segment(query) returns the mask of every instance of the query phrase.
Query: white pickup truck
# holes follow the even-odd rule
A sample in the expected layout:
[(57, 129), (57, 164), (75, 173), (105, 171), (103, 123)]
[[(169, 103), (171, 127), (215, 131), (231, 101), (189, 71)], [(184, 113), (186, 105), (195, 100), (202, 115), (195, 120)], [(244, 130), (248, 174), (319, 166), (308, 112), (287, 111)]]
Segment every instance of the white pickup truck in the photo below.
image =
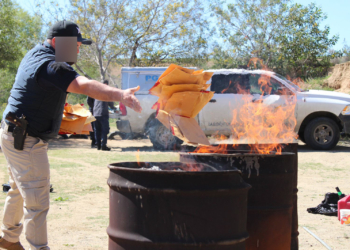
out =
[[(297, 120), (295, 131), (301, 140), (313, 149), (324, 150), (332, 149), (338, 143), (341, 133), (350, 134), (350, 95), (331, 91), (311, 90), (303, 90), (281, 75), (261, 70), (228, 69), (224, 70), (207, 70), (215, 73), (208, 83), (211, 83), (210, 90), (215, 92), (214, 96), (210, 101), (201, 111), (196, 118), (201, 128), (207, 136), (215, 134), (221, 134), (229, 136), (231, 132), (230, 122), (232, 118), (231, 110), (241, 105), (242, 95), (237, 93), (237, 87), (230, 87), (230, 82), (239, 82), (240, 87), (246, 89), (247, 94), (253, 102), (262, 94), (257, 80), (264, 75), (269, 76), (272, 89), (271, 94), (263, 96), (264, 102), (279, 106), (284, 99), (280, 95), (290, 95), (286, 98), (296, 98), (295, 116)], [(132, 138), (134, 134), (144, 134), (148, 135), (155, 148), (161, 150), (171, 150), (181, 145), (182, 141), (175, 137), (155, 118), (156, 112), (151, 108), (158, 98), (147, 92), (154, 84), (166, 68), (122, 68), (122, 89), (128, 88), (140, 85), (141, 89), (136, 93), (143, 109), (141, 115), (121, 104), (120, 108), (121, 117), (117, 122), (118, 130)]]

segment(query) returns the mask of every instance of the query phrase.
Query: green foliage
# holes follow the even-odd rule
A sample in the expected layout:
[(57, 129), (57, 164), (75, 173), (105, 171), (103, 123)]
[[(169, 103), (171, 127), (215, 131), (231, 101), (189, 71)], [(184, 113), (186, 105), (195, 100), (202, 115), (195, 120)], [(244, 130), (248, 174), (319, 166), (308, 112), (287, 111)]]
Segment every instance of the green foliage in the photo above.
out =
[(127, 66), (154, 66), (167, 61), (196, 65), (204, 65), (208, 57), (206, 53), (207, 45), (207, 35), (208, 25), (206, 20), (203, 16), (203, 5), (199, 0), (195, 0), (185, 3), (179, 0), (132, 0), (128, 1), (108, 0), (72, 0), (70, 16), (79, 26), (84, 36), (91, 38), (95, 43), (91, 46), (84, 46), (80, 57), (79, 68), (91, 78), (97, 79), (96, 72), (98, 72), (100, 80), (107, 78), (111, 79), (110, 67), (113, 62)]
[(18, 65), (24, 54), (38, 42), (41, 34), (41, 23), (39, 18), (31, 16), (11, 0), (2, 0), (0, 3), (0, 24), (1, 22), (0, 31), (0, 68), (8, 68), (12, 70), (17, 70)]
[(320, 26), (320, 23), (326, 19), (326, 15), (315, 4), (311, 4), (305, 7), (299, 4), (293, 4), (290, 9), (290, 13), (285, 22), (286, 33), (278, 37), (277, 41), (279, 45), (278, 57), (274, 64), (274, 68), (283, 74), (288, 74), (293, 77), (300, 77), (304, 79), (311, 77), (324, 76), (331, 66), (331, 59), (342, 56), (341, 51), (329, 51), (330, 48), (335, 45), (338, 40), (338, 36), (329, 37), (330, 29), (327, 25), (323, 30)]
[(16, 10), (14, 5), (11, 0), (2, 0), (0, 3), (0, 21), (1, 25), (0, 40), (0, 68), (14, 68), (16, 61), (20, 59), (21, 55), (19, 52), (21, 51), (21, 42), (20, 38), (16, 35), (16, 28), (19, 22), (16, 18)]
[(68, 94), (67, 102), (70, 104), (74, 105), (77, 104), (84, 104), (84, 105), (88, 110), (88, 106), (86, 101), (87, 97), (86, 95), (77, 94), (73, 93), (69, 93), (71, 94)]
[(0, 82), (0, 105), (7, 102), (10, 92), (11, 89), (15, 79), (15, 74), (17, 73), (13, 70), (5, 68), (3, 69), (0, 68), (1, 81)]
[(308, 89), (325, 90), (333, 91), (336, 89), (328, 87), (327, 84), (326, 84), (323, 82), (331, 76), (327, 76), (325, 77), (321, 77), (311, 78), (307, 79), (301, 87), (304, 89)]
[(132, 13), (133, 26), (129, 29), (132, 34), (131, 39), (129, 44), (130, 48), (130, 56), (129, 66), (154, 66), (166, 60), (176, 60), (180, 62), (184, 61), (187, 63), (191, 62), (197, 64), (208, 56), (206, 55), (208, 31), (209, 29), (207, 19), (203, 18), (204, 8), (202, 1), (194, 0), (186, 2), (174, 0), (141, 0)]
[(0, 104), (0, 122), (2, 119), (3, 113), (6, 107), (6, 103), (2, 103), (4, 104)]
[[(221, 49), (220, 56), (216, 59), (216, 66), (237, 65), (248, 65), (250, 58), (256, 57), (262, 60), (264, 65), (260, 65), (260, 68), (268, 68), (283, 75), (288, 75), (292, 77), (299, 77), (306, 79), (310, 77), (323, 76), (327, 71), (330, 66), (330, 59), (341, 56), (342, 52), (338, 51), (329, 52), (330, 48), (337, 42), (338, 36), (329, 37), (329, 27), (321, 28), (320, 23), (326, 19), (326, 15), (314, 3), (307, 6), (303, 6), (299, 4), (292, 4), (287, 0), (236, 0), (236, 4), (228, 4), (226, 9), (223, 6), (223, 2), (216, 1), (216, 5), (212, 5), (219, 20), (218, 25), (222, 36), (233, 51), (228, 54), (225, 47)], [(230, 63), (229, 56), (233, 57)]]
[(7, 102), (20, 62), (27, 51), (33, 47), (36, 43), (40, 41), (41, 33), (41, 22), (38, 17), (30, 15), (10, 0), (2, 0), (0, 3), (0, 24), (1, 22), (0, 31), (0, 73), (1, 77), (0, 86), (0, 104)]
[(343, 54), (346, 58), (345, 57), (345, 61), (349, 61), (350, 59), (350, 46), (347, 44), (345, 44), (342, 50)]
[(129, 23), (132, 21), (129, 16), (127, 9), (128, 7), (130, 10), (132, 4), (136, 4), (136, 1), (102, 0), (72, 0), (71, 2), (70, 19), (79, 25), (83, 37), (91, 38), (94, 43), (92, 46), (81, 46), (83, 47), (79, 57), (80, 62), (78, 64), (82, 70), (88, 74), (90, 78), (96, 79), (96, 70), (99, 74), (97, 79), (101, 81), (110, 75), (108, 70), (111, 63), (127, 53), (127, 41), (131, 36), (128, 32)]
[(55, 201), (59, 201), (60, 202), (70, 200), (68, 198), (64, 198), (60, 196), (57, 198), (53, 200)]
[(225, 49), (221, 47), (218, 46), (214, 48), (213, 55), (213, 59), (214, 63), (213, 68), (224, 68), (228, 69), (233, 68), (238, 68), (242, 66), (246, 66), (247, 65), (249, 61), (249, 57), (238, 57), (235, 49), (228, 49), (230, 48)]

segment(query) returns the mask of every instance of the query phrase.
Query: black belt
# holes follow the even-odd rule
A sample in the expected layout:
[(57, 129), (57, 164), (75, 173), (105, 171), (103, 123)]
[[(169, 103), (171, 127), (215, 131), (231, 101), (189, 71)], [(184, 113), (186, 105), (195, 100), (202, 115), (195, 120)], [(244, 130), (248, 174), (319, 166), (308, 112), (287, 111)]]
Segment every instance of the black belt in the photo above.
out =
[[(4, 129), (5, 129), (5, 123), (6, 123), (7, 127), (8, 125), (8, 129), (7, 131), (12, 133), (14, 130), (14, 129), (16, 126), (12, 124), (7, 124), (6, 122), (2, 121), (4, 122), (1, 122), (1, 128)], [(35, 135), (28, 131), (27, 130), (27, 135), (29, 136), (36, 137)]]

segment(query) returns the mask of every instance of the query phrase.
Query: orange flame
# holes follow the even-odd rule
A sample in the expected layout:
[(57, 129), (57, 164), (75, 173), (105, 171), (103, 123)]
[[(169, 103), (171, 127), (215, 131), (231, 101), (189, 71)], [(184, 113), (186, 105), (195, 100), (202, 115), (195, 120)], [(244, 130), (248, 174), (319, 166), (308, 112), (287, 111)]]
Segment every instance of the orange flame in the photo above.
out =
[(260, 102), (251, 102), (250, 96), (244, 96), (246, 103), (238, 110), (233, 110), (233, 119), (231, 124), (233, 139), (235, 144), (242, 140), (247, 140), (253, 152), (256, 152), (264, 154), (268, 154), (272, 151), (276, 151), (276, 153), (280, 154), (282, 150), (281, 143), (290, 143), (298, 137), (294, 131), (296, 120), (294, 115), (295, 101), (285, 98), (286, 105), (274, 106), (265, 105), (263, 99), (260, 99)]
[(301, 88), (304, 88), (305, 86), (305, 82), (300, 77), (294, 78), (293, 79), (289, 76), (286, 76), (287, 79), (292, 82), (296, 85)]
[(135, 154), (138, 166), (141, 166), (140, 161), (140, 151), (139, 148)]
[[(242, 95), (243, 104), (232, 111), (233, 118), (231, 123), (232, 139), (232, 143), (236, 146), (241, 143), (249, 144), (252, 152), (263, 154), (270, 154), (272, 153), (281, 154), (282, 150), (282, 143), (292, 143), (298, 137), (294, 130), (296, 123), (295, 113), (296, 100), (295, 96), (290, 96), (286, 95), (286, 91), (282, 89), (278, 91), (278, 95), (273, 96), (269, 96), (272, 92), (273, 88), (271, 76), (272, 74), (262, 74), (258, 80), (258, 84), (261, 92), (261, 96), (257, 98), (252, 95), (249, 90), (243, 89), (237, 85), (238, 93)], [(227, 144), (220, 144), (217, 146), (202, 146), (196, 149), (195, 153), (227, 153)], [(265, 71), (267, 68), (259, 58), (252, 58), (249, 62), (248, 67), (253, 63), (255, 67), (259, 61), (261, 66)]]
[[(194, 153), (220, 153), (224, 154), (227, 152), (227, 148), (228, 144), (223, 143), (216, 146), (201, 146), (197, 147)], [(227, 137), (223, 135), (214, 135), (218, 141), (222, 141), (227, 140)]]
[(252, 62), (254, 64), (254, 68), (257, 68), (257, 63), (260, 62), (260, 64), (263, 70), (268, 70), (268, 69), (263, 62), (263, 60), (255, 57), (253, 58), (251, 58), (248, 63), (247, 67), (249, 68), (251, 65)]

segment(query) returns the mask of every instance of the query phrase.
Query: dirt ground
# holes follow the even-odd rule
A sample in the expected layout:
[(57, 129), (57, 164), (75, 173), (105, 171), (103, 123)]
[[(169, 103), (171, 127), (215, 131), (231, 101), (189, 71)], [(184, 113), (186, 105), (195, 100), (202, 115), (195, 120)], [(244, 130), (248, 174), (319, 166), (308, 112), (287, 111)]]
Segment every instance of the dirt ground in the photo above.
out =
[[(90, 141), (86, 139), (60, 139), (53, 141), (50, 145), (49, 155), (51, 167), (51, 182), (55, 191), (51, 194), (51, 205), (48, 218), (49, 246), (53, 249), (89, 249), (93, 250), (108, 249), (108, 238), (106, 231), (109, 219), (109, 201), (107, 181), (109, 173), (107, 164), (119, 161), (135, 161), (137, 150), (139, 150), (140, 160), (145, 161), (157, 160), (162, 161), (169, 160), (173, 161), (178, 160), (178, 154), (171, 152), (154, 152), (149, 139), (135, 140), (122, 140), (118, 139), (108, 141), (108, 145), (113, 149), (109, 152), (90, 149)], [(349, 248), (350, 227), (345, 226), (340, 224), (336, 217), (317, 215), (307, 213), (306, 208), (317, 206), (323, 199), (326, 192), (334, 192), (337, 185), (345, 194), (350, 194), (349, 178), (350, 156), (350, 142), (342, 142), (332, 151), (312, 151), (300, 142), (299, 147), (298, 203), (299, 223), (299, 249), (317, 250), (326, 248), (302, 227), (309, 229), (321, 239), (332, 249), (344, 250)], [(0, 154), (0, 182), (7, 183), (6, 163), (3, 154)], [(6, 193), (1, 194), (0, 208), (2, 213)], [(22, 232), (21, 241), (25, 248), (30, 249)]]
[(335, 89), (340, 92), (346, 93), (350, 93), (350, 70), (349, 72), (350, 66), (350, 62), (344, 62), (346, 63), (336, 64), (334, 67), (331, 75), (324, 83), (330, 87)]

